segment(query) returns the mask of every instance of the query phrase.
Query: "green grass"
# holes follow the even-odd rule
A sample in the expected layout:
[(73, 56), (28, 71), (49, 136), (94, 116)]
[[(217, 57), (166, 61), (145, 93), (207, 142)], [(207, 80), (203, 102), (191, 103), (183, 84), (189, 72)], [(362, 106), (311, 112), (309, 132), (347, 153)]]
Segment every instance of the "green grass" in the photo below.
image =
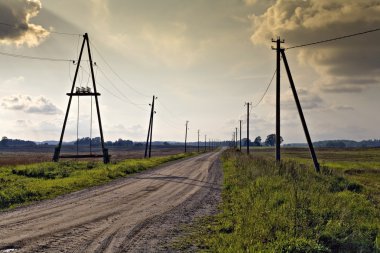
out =
[(367, 193), (366, 187), (347, 178), (344, 173), (324, 166), (321, 173), (317, 174), (309, 164), (300, 162), (295, 159), (288, 159), (276, 167), (273, 159), (262, 156), (249, 157), (238, 152), (226, 151), (223, 156), (224, 183), (222, 193), (222, 201), (218, 215), (201, 219), (191, 230), (191, 234), (176, 245), (183, 250), (195, 244), (199, 249), (208, 252), (379, 252), (380, 244), (380, 212), (373, 200)]
[(63, 162), (55, 163), (51, 162), (17, 166), (0, 167), (0, 209), (7, 209), (34, 201), (53, 198), (63, 194), (106, 183), (114, 179), (127, 176), (130, 174), (145, 170), (167, 162), (191, 156), (196, 153), (188, 153), (147, 159), (130, 159), (114, 164), (105, 164), (98, 162)]
[[(363, 185), (368, 195), (375, 200), (379, 208), (380, 206), (380, 148), (339, 148), (341, 149), (333, 148), (318, 148), (316, 151), (320, 165), (341, 173), (350, 180)], [(312, 165), (310, 154), (307, 148), (282, 148), (282, 157), (286, 160), (295, 160), (303, 164)], [(253, 149), (252, 153), (253, 157), (258, 158), (264, 157), (269, 158), (274, 157), (274, 148), (260, 148), (258, 149)]]

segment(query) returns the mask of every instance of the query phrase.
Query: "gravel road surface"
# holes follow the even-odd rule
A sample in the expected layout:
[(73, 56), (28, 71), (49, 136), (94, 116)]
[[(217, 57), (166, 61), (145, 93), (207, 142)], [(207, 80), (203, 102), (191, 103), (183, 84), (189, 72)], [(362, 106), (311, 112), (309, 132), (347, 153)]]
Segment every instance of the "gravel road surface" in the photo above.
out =
[(0, 252), (112, 252), (162, 252), (173, 251), (170, 246), (172, 241), (181, 234), (181, 226), (192, 222), (196, 217), (215, 213), (220, 199), (220, 185), (222, 176), (219, 162), (220, 152), (211, 152), (194, 157), (170, 163), (148, 171), (114, 181), (106, 185), (91, 188), (39, 203), (7, 212), (0, 213)]

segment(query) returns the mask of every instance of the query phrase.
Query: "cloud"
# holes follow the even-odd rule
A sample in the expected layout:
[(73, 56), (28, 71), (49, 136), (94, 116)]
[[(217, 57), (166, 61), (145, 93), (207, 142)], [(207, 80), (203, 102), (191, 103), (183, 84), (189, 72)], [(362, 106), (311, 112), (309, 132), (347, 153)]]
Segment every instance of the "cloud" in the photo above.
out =
[(60, 114), (61, 110), (52, 103), (49, 100), (42, 96), (34, 98), (24, 95), (15, 95), (11, 96), (2, 98), (1, 106), (5, 109), (12, 110), (22, 111), (27, 113), (42, 114), (52, 115), (55, 114)]
[[(250, 39), (254, 44), (269, 45), (272, 38), (280, 36), (286, 40), (286, 47), (327, 39), (380, 27), (380, 1), (376, 0), (358, 1), (332, 0), (278, 0), (262, 14), (250, 16), (254, 31)], [(315, 83), (323, 90), (329, 92), (359, 92), (367, 88), (380, 83), (379, 75), (380, 71), (380, 63), (377, 56), (380, 52), (377, 42), (380, 38), (380, 33), (373, 33), (358, 37), (297, 49), (299, 63), (311, 65), (322, 78)]]
[(9, 45), (14, 43), (17, 47), (25, 44), (29, 47), (33, 47), (38, 45), (49, 35), (49, 31), (48, 31), (41, 26), (30, 23), (30, 19), (38, 14), (42, 6), (40, 0), (0, 0), (0, 43)]
[(5, 87), (9, 87), (13, 86), (14, 87), (20, 84), (24, 83), (25, 79), (23, 76), (17, 76), (19, 77), (14, 77), (7, 79), (0, 83), (0, 85)]
[(339, 105), (332, 107), (337, 110), (344, 111), (352, 111), (355, 109), (351, 106), (347, 105)]
[(249, 6), (254, 5), (257, 3), (257, 0), (244, 0), (244, 3)]
[[(302, 108), (302, 109), (307, 110), (325, 109), (329, 107), (329, 106), (316, 91), (309, 90), (303, 89), (299, 88), (301, 89), (297, 89), (298, 98), (299, 98)], [(287, 110), (295, 110), (297, 109), (293, 94), (291, 90), (290, 89), (285, 92), (281, 94), (281, 105), (282, 109)], [(273, 95), (269, 95), (265, 97), (264, 102), (266, 104), (270, 104), (273, 108), (275, 105), (275, 96)]]
[(144, 63), (156, 66), (162, 65), (173, 68), (186, 68), (192, 66), (203, 54), (206, 48), (210, 46), (210, 42), (206, 40), (194, 41), (188, 33), (188, 28), (185, 23), (173, 22), (169, 22), (163, 30), (158, 26), (151, 24), (144, 25), (141, 30), (136, 35), (132, 35), (125, 33), (120, 33), (110, 36), (109, 40), (119, 48), (125, 48), (124, 52), (130, 57), (141, 59)]

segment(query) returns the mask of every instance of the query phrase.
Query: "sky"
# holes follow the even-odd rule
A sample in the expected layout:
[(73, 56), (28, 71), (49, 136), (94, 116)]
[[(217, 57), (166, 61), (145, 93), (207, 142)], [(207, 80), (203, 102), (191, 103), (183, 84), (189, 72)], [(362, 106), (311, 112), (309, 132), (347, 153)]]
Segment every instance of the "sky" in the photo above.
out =
[[(271, 39), (279, 37), (285, 40), (284, 48), (364, 31), (380, 27), (380, 0), (360, 0), (356, 1), (336, 0), (196, 0), (189, 1), (171, 0), (64, 0), (0, 0), (0, 136), (38, 141), (59, 139), (68, 101), (66, 93), (70, 91), (76, 66), (72, 61), (77, 59), (84, 32), (89, 35), (97, 87), (100, 93), (99, 102), (105, 140), (128, 139), (141, 142), (146, 138), (152, 97), (156, 94), (153, 140), (184, 141), (185, 123), (189, 121), (189, 141), (196, 141), (199, 128), (202, 140), (206, 134), (208, 139), (229, 140), (240, 120), (244, 120), (242, 134), (246, 137), (246, 101), (256, 105), (250, 113), (250, 137), (264, 137), (275, 132), (275, 80), (259, 104), (276, 68), (276, 56)], [(379, 138), (380, 119), (375, 110), (379, 107), (380, 83), (380, 49), (377, 45), (380, 38), (380, 31), (351, 38), (285, 51), (313, 141), (332, 139), (350, 139), (357, 140)], [(91, 124), (93, 127), (93, 137), (100, 135), (93, 102), (89, 97), (80, 98), (78, 115), (78, 100), (75, 96), (72, 103), (64, 141), (76, 140), (78, 130), (79, 137), (89, 137)], [(281, 134), (286, 143), (306, 142), (283, 65), (281, 71)], [(76, 86), (92, 86), (89, 71), (88, 54), (84, 53), (77, 80)], [(49, 61), (6, 56), (2, 53), (59, 59), (65, 61)], [(93, 113), (91, 118), (91, 103), (93, 103)]]

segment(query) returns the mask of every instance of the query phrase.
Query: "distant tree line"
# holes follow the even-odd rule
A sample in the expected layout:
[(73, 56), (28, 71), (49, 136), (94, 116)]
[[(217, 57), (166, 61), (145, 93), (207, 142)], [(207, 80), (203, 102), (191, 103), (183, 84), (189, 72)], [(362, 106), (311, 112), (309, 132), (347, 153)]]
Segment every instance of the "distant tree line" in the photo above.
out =
[[(257, 136), (253, 142), (250, 140), (247, 141), (247, 138), (243, 138), (242, 141), (242, 145), (245, 146), (249, 145), (250, 146), (254, 146), (258, 147), (263, 146), (275, 146), (276, 142), (276, 136), (275, 134), (271, 134), (267, 136), (264, 142), (262, 142), (262, 140), (261, 136)], [(281, 136), (280, 138), (280, 143), (284, 142), (283, 141), (283, 139)]]
[[(94, 146), (99, 146), (101, 145), (101, 141), (100, 137), (96, 137), (91, 139), (88, 137), (83, 137), (85, 138), (80, 138), (80, 139), (73, 142), (74, 145), (85, 146), (89, 146), (90, 144)], [(105, 142), (105, 145), (108, 147), (114, 146), (115, 147), (131, 147), (135, 145), (133, 141), (129, 140), (124, 140), (120, 138), (118, 140), (114, 141), (115, 142), (109, 141)]]
[(380, 147), (380, 139), (372, 139), (368, 140), (359, 141), (345, 140), (334, 140), (320, 141), (313, 143), (316, 147), (345, 148), (357, 148), (376, 147)]
[(31, 141), (26, 141), (18, 139), (10, 139), (4, 136), (1, 140), (0, 143), (0, 147), (33, 147), (37, 145), (35, 142)]

